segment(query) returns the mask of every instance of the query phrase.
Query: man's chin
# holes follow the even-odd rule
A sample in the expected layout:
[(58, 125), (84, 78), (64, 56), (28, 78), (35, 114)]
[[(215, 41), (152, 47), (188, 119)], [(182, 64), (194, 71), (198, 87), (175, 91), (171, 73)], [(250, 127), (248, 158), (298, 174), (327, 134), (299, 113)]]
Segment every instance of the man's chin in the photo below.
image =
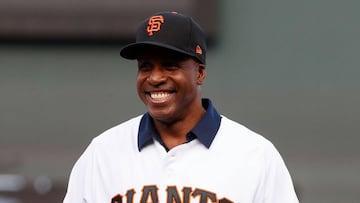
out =
[(148, 111), (150, 115), (153, 119), (155, 121), (167, 124), (171, 124), (175, 120), (173, 114), (169, 112), (153, 111), (152, 111), (148, 109)]

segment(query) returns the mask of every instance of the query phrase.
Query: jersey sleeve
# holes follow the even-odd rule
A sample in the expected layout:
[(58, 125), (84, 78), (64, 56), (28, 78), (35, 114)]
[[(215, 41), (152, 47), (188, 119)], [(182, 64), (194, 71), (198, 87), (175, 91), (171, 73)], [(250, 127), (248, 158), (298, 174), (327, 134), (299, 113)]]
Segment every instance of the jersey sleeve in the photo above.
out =
[(82, 203), (88, 203), (86, 196), (87, 195), (91, 185), (92, 178), (91, 174), (93, 162), (93, 148), (92, 144), (90, 144), (83, 153), (77, 161), (74, 166), (71, 172), (66, 193), (63, 203), (75, 203), (73, 202)]
[(265, 148), (265, 169), (264, 173), (265, 173), (263, 185), (264, 196), (263, 197), (264, 203), (299, 203), (293, 184), (290, 174), (285, 164), (285, 163), (277, 149), (276, 149), (272, 143), (268, 142)]

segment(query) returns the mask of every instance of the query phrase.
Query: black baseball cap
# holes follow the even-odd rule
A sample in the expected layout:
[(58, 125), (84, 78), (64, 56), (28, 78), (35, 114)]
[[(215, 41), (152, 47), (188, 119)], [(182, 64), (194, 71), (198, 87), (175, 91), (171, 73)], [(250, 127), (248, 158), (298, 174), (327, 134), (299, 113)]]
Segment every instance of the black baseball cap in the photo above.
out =
[(120, 52), (121, 56), (127, 59), (137, 59), (145, 48), (149, 46), (154, 46), (164, 48), (193, 57), (203, 64), (206, 62), (206, 38), (202, 29), (191, 17), (175, 12), (169, 12), (160, 12), (153, 15), (141, 22), (137, 30), (136, 37), (136, 42), (126, 45)]

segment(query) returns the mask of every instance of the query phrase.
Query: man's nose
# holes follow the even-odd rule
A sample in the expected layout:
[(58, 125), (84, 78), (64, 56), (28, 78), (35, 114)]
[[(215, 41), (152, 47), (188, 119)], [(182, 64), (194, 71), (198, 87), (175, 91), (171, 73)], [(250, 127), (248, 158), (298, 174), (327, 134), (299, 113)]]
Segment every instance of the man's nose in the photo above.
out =
[(167, 77), (164, 71), (164, 69), (158, 66), (157, 66), (152, 69), (150, 74), (148, 78), (147, 79), (150, 83), (150, 84), (154, 85), (158, 85), (166, 81), (167, 79)]

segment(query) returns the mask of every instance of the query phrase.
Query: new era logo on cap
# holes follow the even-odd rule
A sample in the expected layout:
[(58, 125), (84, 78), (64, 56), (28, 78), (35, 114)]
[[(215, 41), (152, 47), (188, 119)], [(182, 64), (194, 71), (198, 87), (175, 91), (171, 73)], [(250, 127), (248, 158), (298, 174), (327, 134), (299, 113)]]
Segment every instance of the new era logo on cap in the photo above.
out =
[(196, 53), (202, 55), (202, 50), (200, 46), (198, 45), (197, 44), (195, 51)]
[(136, 38), (136, 42), (127, 45), (121, 50), (120, 55), (128, 59), (136, 59), (139, 57), (139, 53), (143, 53), (145, 46), (155, 46), (160, 47), (184, 54), (194, 57), (195, 59), (204, 64), (206, 60), (206, 37), (200, 26), (190, 17), (185, 15), (174, 12), (160, 12), (151, 16), (142, 22), (137, 29)]

